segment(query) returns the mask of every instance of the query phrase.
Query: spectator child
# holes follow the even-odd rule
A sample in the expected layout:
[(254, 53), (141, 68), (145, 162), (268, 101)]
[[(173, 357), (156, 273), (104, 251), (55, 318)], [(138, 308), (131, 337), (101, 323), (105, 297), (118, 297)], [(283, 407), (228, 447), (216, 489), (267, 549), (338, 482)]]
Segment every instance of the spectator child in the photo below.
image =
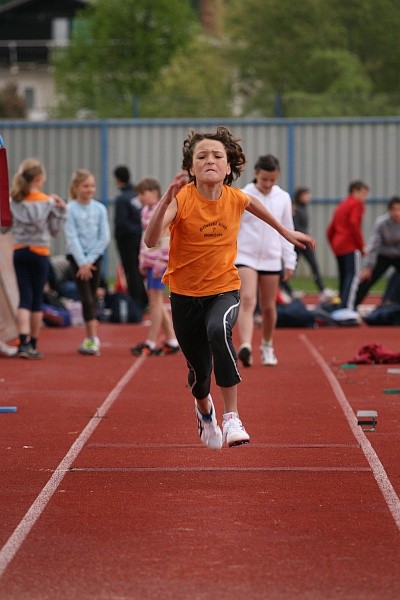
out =
[[(311, 193), (308, 187), (298, 187), (295, 191), (293, 198), (293, 219), (295, 229), (304, 233), (309, 233), (309, 207), (311, 200)], [(319, 302), (328, 302), (336, 293), (324, 285), (323, 278), (320, 271), (315, 251), (309, 245), (305, 249), (295, 248), (297, 254), (298, 262), (302, 256), (309, 265), (311, 270), (312, 276), (315, 284), (320, 293), (319, 298)]]
[[(261, 363), (265, 366), (274, 366), (278, 363), (273, 346), (273, 334), (275, 330), (277, 319), (276, 301), (281, 277), (283, 282), (287, 282), (293, 274), (297, 260), (294, 246), (285, 239), (272, 227), (249, 212), (245, 212), (242, 218), (238, 238), (238, 250), (236, 263), (241, 281), (241, 301), (238, 318), (238, 326), (240, 343), (238, 356), (245, 367), (250, 367), (253, 361), (252, 342), (254, 327), (254, 314), (258, 298), (262, 320), (263, 339), (261, 345)], [(280, 173), (279, 161), (275, 156), (268, 154), (259, 157), (254, 168), (254, 180), (243, 188), (244, 192), (254, 197), (287, 229), (294, 230), (290, 195), (277, 184)]]
[(368, 251), (364, 258), (363, 265), (359, 278), (359, 284), (356, 296), (355, 306), (358, 306), (363, 300), (374, 283), (382, 277), (391, 266), (395, 268), (399, 277), (400, 275), (400, 197), (394, 196), (389, 200), (386, 214), (377, 218), (374, 224), (372, 233), (367, 247)]
[(141, 205), (137, 195), (137, 191), (130, 180), (130, 171), (125, 165), (118, 165), (113, 172), (116, 187), (120, 190), (115, 199), (114, 235), (118, 251), (126, 279), (128, 292), (139, 308), (143, 311), (148, 304), (148, 300), (142, 276), (139, 270), (139, 253), (142, 233), (141, 218)]
[(43, 355), (37, 348), (38, 339), (43, 317), (42, 306), (43, 291), (48, 278), (51, 237), (55, 237), (61, 229), (65, 219), (66, 206), (63, 200), (55, 194), (47, 195), (41, 190), (47, 178), (45, 168), (37, 158), (28, 158), (22, 162), (12, 181), (11, 196), (11, 211), (13, 220), (12, 231), (14, 242), (14, 265), (19, 291), (20, 298), (17, 313), (17, 325), (19, 337), (18, 357), (29, 359), (42, 359)]
[(357, 288), (361, 261), (361, 256), (366, 253), (366, 249), (362, 229), (362, 221), (365, 209), (365, 204), (369, 191), (368, 185), (362, 181), (357, 180), (350, 183), (348, 195), (336, 208), (326, 231), (327, 237), (337, 261), (339, 278), (339, 293), (341, 301), (340, 308), (354, 309), (355, 296)]
[(96, 318), (97, 312), (97, 289), (100, 285), (102, 257), (110, 241), (110, 231), (107, 211), (104, 205), (94, 199), (96, 188), (94, 176), (88, 171), (84, 169), (77, 169), (72, 175), (69, 190), (69, 201), (65, 228), (66, 242), (66, 253), (75, 278), (80, 299), (82, 303), (83, 316), (85, 324), (86, 336), (77, 350), (83, 355), (100, 355), (100, 341), (97, 334), (98, 323)]
[[(174, 333), (170, 312), (164, 302), (166, 287), (161, 280), (168, 263), (169, 245), (169, 234), (165, 233), (153, 248), (148, 248), (142, 239), (139, 257), (139, 269), (146, 278), (149, 301), (150, 319), (151, 323), (146, 341), (130, 349), (135, 356), (146, 355), (164, 355), (173, 354), (179, 351), (179, 346)], [(144, 232), (150, 220), (156, 209), (161, 196), (161, 190), (159, 182), (152, 178), (145, 178), (137, 184), (137, 190), (142, 206), (142, 226)], [(157, 348), (157, 342), (161, 329), (164, 329), (165, 339), (160, 348)]]

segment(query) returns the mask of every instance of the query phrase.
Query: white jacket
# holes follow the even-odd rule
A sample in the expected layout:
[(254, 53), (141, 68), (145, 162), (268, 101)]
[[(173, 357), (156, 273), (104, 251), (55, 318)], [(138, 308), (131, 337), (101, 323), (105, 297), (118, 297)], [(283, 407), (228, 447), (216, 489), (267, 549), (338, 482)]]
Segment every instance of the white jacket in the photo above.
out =
[[(236, 264), (245, 265), (260, 271), (280, 271), (283, 267), (295, 271), (297, 256), (293, 245), (284, 238), (273, 228), (246, 210), (242, 217), (238, 239), (238, 250)], [(268, 195), (262, 194), (253, 183), (249, 183), (242, 189), (247, 194), (255, 197), (288, 229), (294, 230), (291, 199), (288, 193), (281, 189), (278, 185), (274, 185)]]

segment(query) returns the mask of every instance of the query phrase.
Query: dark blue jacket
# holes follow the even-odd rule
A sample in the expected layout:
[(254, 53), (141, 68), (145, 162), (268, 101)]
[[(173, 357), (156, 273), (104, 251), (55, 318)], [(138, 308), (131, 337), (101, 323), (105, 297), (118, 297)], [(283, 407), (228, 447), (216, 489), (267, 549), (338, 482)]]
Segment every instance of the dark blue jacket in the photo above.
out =
[(135, 237), (140, 239), (142, 234), (141, 215), (141, 210), (138, 205), (137, 195), (133, 185), (129, 183), (125, 187), (120, 189), (120, 193), (115, 197), (115, 203), (114, 232), (115, 238)]

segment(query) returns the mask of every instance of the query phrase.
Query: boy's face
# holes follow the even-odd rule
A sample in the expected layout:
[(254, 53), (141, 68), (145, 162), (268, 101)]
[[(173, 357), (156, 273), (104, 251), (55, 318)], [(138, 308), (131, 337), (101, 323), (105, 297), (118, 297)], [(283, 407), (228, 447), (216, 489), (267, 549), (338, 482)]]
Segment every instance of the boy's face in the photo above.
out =
[(157, 203), (159, 199), (159, 194), (158, 190), (146, 190), (138, 192), (138, 196), (140, 201), (143, 206), (151, 206)]
[(389, 211), (390, 217), (395, 223), (399, 223), (400, 225), (400, 203), (396, 203), (392, 205)]
[(217, 140), (205, 139), (198, 142), (195, 147), (193, 153), (193, 159), (192, 166), (190, 170), (190, 174), (195, 177), (197, 183), (201, 183), (209, 185), (219, 183), (224, 181), (226, 176), (231, 172), (230, 166), (228, 162), (226, 150), (223, 144)]
[(365, 188), (360, 188), (362, 189), (355, 190), (353, 191), (352, 196), (363, 202), (365, 202), (367, 199), (369, 194), (369, 190)]

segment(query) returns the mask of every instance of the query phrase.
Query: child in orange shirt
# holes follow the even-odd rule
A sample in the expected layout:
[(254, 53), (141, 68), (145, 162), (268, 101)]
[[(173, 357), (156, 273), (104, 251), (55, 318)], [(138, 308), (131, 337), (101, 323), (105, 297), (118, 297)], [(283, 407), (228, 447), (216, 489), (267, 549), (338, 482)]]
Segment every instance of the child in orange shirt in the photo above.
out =
[[(188, 365), (188, 382), (195, 401), (195, 411), (200, 439), (206, 447), (217, 450), (225, 443), (230, 446), (246, 443), (251, 440), (238, 415), (237, 385), (241, 380), (237, 366), (237, 357), (232, 340), (232, 330), (237, 318), (240, 300), (239, 294), (240, 280), (235, 263), (239, 227), (242, 214), (246, 209), (273, 227), (290, 242), (301, 247), (306, 243), (315, 244), (309, 235), (286, 229), (257, 199), (230, 185), (240, 176), (245, 163), (245, 157), (239, 142), (226, 127), (218, 126), (215, 133), (191, 133), (184, 142), (182, 166), (184, 171), (176, 175), (161, 199), (147, 228), (144, 239), (147, 246), (156, 246), (166, 227), (170, 227), (170, 249), (168, 267), (163, 279), (170, 289), (171, 309), (175, 333)], [(224, 401), (222, 432), (217, 422), (214, 404), (210, 393), (212, 369)]]
[(19, 335), (19, 345), (17, 356), (28, 359), (40, 359), (44, 356), (37, 348), (37, 343), (43, 316), (42, 310), (43, 290), (48, 278), (51, 238), (56, 236), (61, 229), (66, 217), (66, 205), (60, 197), (54, 194), (50, 196), (41, 191), (46, 179), (45, 167), (36, 158), (28, 158), (22, 162), (13, 178), (11, 192), (11, 211), (13, 220), (12, 231), (15, 244), (14, 251), (14, 266), (17, 279), (20, 297), (19, 306), (17, 312), (17, 324)]

